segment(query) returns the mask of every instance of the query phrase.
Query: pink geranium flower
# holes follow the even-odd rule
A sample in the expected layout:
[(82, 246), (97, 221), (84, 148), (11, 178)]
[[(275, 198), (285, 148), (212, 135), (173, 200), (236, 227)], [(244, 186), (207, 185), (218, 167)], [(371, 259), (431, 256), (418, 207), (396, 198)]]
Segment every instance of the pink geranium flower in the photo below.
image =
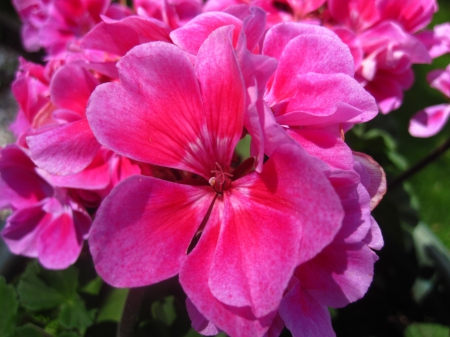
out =
[[(410, 120), (409, 131), (412, 136), (425, 138), (436, 135), (445, 125), (450, 115), (450, 104), (446, 103), (428, 107), (415, 114)], [(433, 71), (428, 74), (428, 81), (430, 82), (430, 86), (440, 91), (446, 98), (450, 99), (450, 65), (444, 70), (437, 70)]]
[[(100, 142), (118, 153), (139, 161), (188, 171), (197, 175), (199, 179), (175, 183), (144, 176), (131, 177), (119, 184), (105, 200), (99, 210), (91, 232), (90, 245), (97, 271), (108, 283), (123, 287), (148, 285), (180, 273), (180, 281), (195, 309), (216, 327), (234, 336), (263, 336), (269, 328), (285, 289), (296, 266), (314, 257), (330, 242), (340, 227), (343, 213), (339, 200), (317, 163), (299, 147), (287, 144), (278, 148), (264, 165), (261, 173), (249, 172), (252, 164), (233, 170), (230, 165), (234, 149), (243, 132), (246, 92), (245, 85), (232, 42), (233, 26), (225, 26), (214, 31), (201, 46), (195, 59), (174, 45), (160, 42), (149, 43), (134, 48), (118, 62), (120, 82), (101, 85), (93, 93), (87, 111), (87, 117), (94, 133)], [(188, 255), (194, 236), (200, 236), (199, 241)]]
[(0, 208), (10, 207), (14, 213), (6, 219), (6, 225), (1, 234), (9, 249), (15, 254), (38, 258), (44, 267), (51, 269), (65, 269), (76, 261), (83, 246), (83, 242), (87, 237), (91, 222), (91, 218), (79, 201), (68, 189), (55, 187), (40, 176), (34, 164), (23, 149), (15, 145), (11, 145), (1, 150), (0, 165)]

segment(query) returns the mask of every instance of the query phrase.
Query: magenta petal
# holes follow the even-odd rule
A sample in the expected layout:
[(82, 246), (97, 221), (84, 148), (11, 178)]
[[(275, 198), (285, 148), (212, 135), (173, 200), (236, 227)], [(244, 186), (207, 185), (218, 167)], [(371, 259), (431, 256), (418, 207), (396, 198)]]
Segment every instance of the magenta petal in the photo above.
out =
[(52, 101), (57, 107), (77, 112), (80, 116), (84, 116), (87, 102), (92, 92), (99, 83), (99, 81), (86, 69), (82, 67), (71, 65), (69, 64), (62, 67), (55, 73), (52, 79), (50, 87), (51, 99)]
[(168, 182), (149, 177), (135, 175), (118, 184), (103, 202), (98, 211), (91, 229), (89, 243), (97, 271), (109, 284), (119, 287), (134, 287), (152, 284), (176, 275), (185, 259), (188, 247), (207, 212), (214, 197), (214, 193), (209, 193), (210, 187), (196, 187)]
[(78, 173), (90, 164), (100, 148), (100, 145), (93, 134), (86, 119), (81, 120), (71, 123), (53, 128), (51, 130), (35, 135), (29, 136), (26, 138), (31, 152), (31, 156), (34, 162), (40, 167), (53, 174), (64, 175)]
[(332, 327), (330, 314), (327, 307), (319, 302), (312, 296), (308, 292), (303, 290), (298, 282), (288, 293), (283, 299), (279, 312), (287, 327), (291, 332), (294, 337), (334, 337), (336, 336)]
[(1, 234), (3, 239), (12, 253), (32, 257), (38, 257), (38, 238), (43, 227), (45, 227), (51, 220), (51, 215), (45, 212), (42, 208), (45, 201), (27, 208), (23, 208), (17, 211), (7, 219), (6, 225)]
[(442, 104), (429, 107), (415, 114), (410, 121), (409, 131), (412, 136), (424, 138), (430, 137), (436, 135), (444, 127), (447, 122), (450, 115), (450, 104)]
[(299, 267), (296, 274), (300, 281), (301, 287), (307, 290), (316, 300), (325, 305), (333, 307), (342, 307), (363, 297), (372, 282), (373, 274), (373, 263), (374, 265), (373, 252), (364, 244), (341, 244), (333, 243), (328, 246), (314, 259)]
[(205, 124), (200, 91), (193, 67), (187, 53), (173, 45), (161, 42), (153, 42), (134, 47), (118, 64), (121, 83), (108, 83), (98, 86), (92, 95), (87, 110), (87, 117), (94, 133), (100, 143), (120, 154), (138, 161), (187, 170), (209, 178), (211, 173), (205, 161), (210, 162), (211, 155), (205, 144)]
[(155, 41), (170, 41), (169, 34), (170, 30), (168, 26), (161, 21), (152, 18), (148, 18), (137, 16), (130, 16), (120, 21), (112, 22), (103, 22), (96, 25), (94, 29), (85, 36), (82, 42), (83, 48), (100, 50), (122, 56), (124, 55), (135, 46), (148, 42)]
[(197, 55), (200, 47), (203, 43), (213, 31), (221, 27), (231, 25), (235, 27), (233, 31), (233, 45), (237, 42), (242, 26), (242, 21), (230, 14), (218, 12), (212, 13), (204, 13), (194, 18), (182, 27), (171, 32), (170, 36), (175, 44), (192, 54)]
[(242, 134), (243, 129), (245, 97), (246, 93), (242, 76), (231, 41), (231, 35), (233, 28), (226, 26), (218, 29), (211, 34), (205, 41), (199, 49), (196, 67), (196, 72), (199, 82), (202, 94), (204, 111), (213, 152), (215, 155), (215, 161), (222, 165), (228, 165), (231, 161), (234, 149)]
[(376, 221), (371, 216), (371, 229), (364, 240), (365, 243), (371, 248), (376, 250), (380, 250), (382, 249), (384, 245), (384, 241), (382, 235), (381, 230)]
[(76, 228), (72, 216), (64, 212), (47, 224), (40, 234), (38, 244), (39, 260), (45, 268), (52, 269), (64, 269), (75, 263), (81, 251), (83, 243), (83, 238)]

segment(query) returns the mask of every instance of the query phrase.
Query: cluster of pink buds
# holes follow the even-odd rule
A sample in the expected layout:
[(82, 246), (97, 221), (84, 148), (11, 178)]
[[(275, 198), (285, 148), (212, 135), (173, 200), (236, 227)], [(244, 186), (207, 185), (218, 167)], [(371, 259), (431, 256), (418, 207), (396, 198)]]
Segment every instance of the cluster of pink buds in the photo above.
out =
[[(374, 263), (383, 244), (380, 230), (371, 213), (386, 191), (384, 170), (369, 156), (352, 151), (344, 141), (344, 133), (353, 126), (399, 107), (403, 91), (413, 83), (411, 64), (431, 61), (430, 51), (445, 48), (433, 42), (438, 34), (422, 31), (437, 8), (435, 1), (413, 0), (403, 3), (393, 0), (238, 1), (162, 0), (134, 0), (132, 8), (105, 0), (13, 0), (23, 22), (23, 41), (29, 51), (43, 47), (47, 53), (44, 67), (22, 60), (12, 89), (21, 109), (12, 127), (18, 142), (2, 149), (0, 159), (0, 207), (13, 210), (1, 235), (13, 253), (37, 258), (46, 268), (63, 269), (76, 261), (86, 238), (99, 276), (115, 287), (140, 287), (160, 282), (176, 275), (187, 296), (186, 305), (194, 328), (204, 335), (214, 335), (222, 331), (231, 336), (278, 336), (285, 326), (296, 336), (334, 336), (328, 307), (340, 308), (364, 296), (372, 280)], [(247, 151), (235, 151), (245, 146), (243, 139), (251, 139)]]

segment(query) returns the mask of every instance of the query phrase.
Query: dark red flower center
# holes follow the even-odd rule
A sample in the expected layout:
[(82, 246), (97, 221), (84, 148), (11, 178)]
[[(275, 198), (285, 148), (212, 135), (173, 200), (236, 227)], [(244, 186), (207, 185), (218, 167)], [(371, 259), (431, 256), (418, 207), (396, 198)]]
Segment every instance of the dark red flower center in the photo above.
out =
[(214, 174), (209, 180), (209, 183), (218, 194), (222, 194), (222, 192), (230, 187), (233, 175), (230, 173), (224, 171), (220, 164), (216, 162), (215, 164), (216, 168), (210, 172)]

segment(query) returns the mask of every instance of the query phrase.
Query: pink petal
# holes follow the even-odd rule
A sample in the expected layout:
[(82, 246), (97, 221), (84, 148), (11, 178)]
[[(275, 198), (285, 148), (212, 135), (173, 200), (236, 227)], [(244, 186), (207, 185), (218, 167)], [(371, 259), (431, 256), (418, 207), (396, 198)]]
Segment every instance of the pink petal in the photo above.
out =
[(186, 251), (213, 200), (214, 196), (210, 187), (196, 187), (168, 182), (149, 177), (135, 175), (118, 184), (103, 202), (92, 225), (89, 242), (91, 251), (97, 271), (105, 281), (116, 287), (134, 287), (152, 284), (176, 275), (186, 258)]
[(0, 195), (0, 208), (11, 207), (18, 209), (30, 206), (49, 196), (53, 195), (53, 188), (34, 171), (35, 165), (22, 149), (15, 145), (9, 145), (1, 151), (0, 162), (0, 190), (2, 191)]
[(87, 110), (87, 118), (96, 138), (105, 146), (120, 154), (138, 161), (187, 170), (203, 176), (208, 179), (211, 174), (207, 163), (210, 155), (203, 138), (205, 125), (200, 91), (191, 61), (185, 52), (170, 44), (161, 42), (153, 42), (136, 47), (120, 60), (118, 64), (121, 83), (108, 83), (98, 86), (92, 95)]
[(223, 203), (215, 204), (204, 231), (198, 243), (192, 252), (188, 256), (180, 271), (179, 279), (182, 286), (188, 297), (200, 313), (220, 330), (224, 331), (229, 335), (237, 337), (246, 337), (250, 336), (261, 337), (265, 334), (268, 329), (275, 314), (270, 317), (259, 319), (255, 318), (248, 308), (238, 308), (224, 305), (213, 296), (209, 288), (209, 276), (211, 269), (220, 229), (221, 216), (223, 215)]
[(302, 129), (298, 130), (294, 129), (288, 129), (287, 133), (294, 139), (311, 155), (322, 160), (333, 168), (345, 170), (353, 170), (354, 160), (351, 150), (343, 140), (326, 131), (320, 130), (314, 130)]
[(442, 104), (428, 107), (417, 113), (411, 118), (409, 127), (409, 131), (412, 136), (417, 137), (425, 138), (433, 136), (440, 132), (445, 125), (450, 115), (450, 104)]
[(65, 212), (64, 212), (47, 224), (40, 234), (38, 241), (38, 248), (39, 260), (44, 267), (48, 269), (64, 269), (76, 262), (82, 248), (83, 240), (81, 233), (78, 232), (75, 226), (72, 216)]
[[(285, 113), (275, 115), (279, 124), (286, 125), (300, 126), (305, 125), (323, 125), (337, 123), (360, 123), (365, 122), (375, 117), (378, 113), (378, 109), (375, 101), (371, 95), (356, 81), (352, 77), (342, 74), (318, 74), (312, 73), (308, 74), (304, 74), (285, 83), (274, 84), (273, 101), (279, 101), (285, 97), (292, 97), (287, 104)], [(272, 98), (270, 94), (268, 98), (270, 102)]]
[(371, 222), (372, 224), (371, 229), (364, 240), (364, 241), (368, 246), (369, 247), (375, 250), (380, 250), (382, 249), (384, 245), (384, 241), (382, 235), (381, 230), (376, 221), (371, 216)]
[(40, 167), (53, 174), (64, 175), (78, 173), (90, 164), (100, 148), (100, 145), (93, 134), (86, 119), (81, 120), (71, 123), (56, 127), (38, 134), (29, 136), (26, 139), (31, 152), (31, 156), (34, 162)]
[(192, 54), (197, 55), (200, 47), (210, 34), (218, 28), (231, 25), (235, 27), (233, 31), (233, 45), (236, 45), (242, 26), (242, 21), (232, 15), (225, 13), (215, 12), (213, 13), (204, 13), (194, 18), (182, 27), (171, 32), (170, 36), (175, 44)]
[(284, 298), (280, 308), (280, 315), (287, 327), (291, 332), (294, 337), (315, 337), (319, 336), (324, 337), (334, 337), (336, 336), (331, 325), (331, 318), (327, 307), (319, 302), (306, 291), (300, 288), (300, 284), (296, 284)]
[(365, 186), (371, 198), (370, 205), (371, 211), (375, 208), (381, 200), (386, 192), (387, 187), (386, 176), (384, 171), (378, 163), (373, 160), (373, 158), (365, 154), (357, 152), (353, 152), (354, 159), (362, 164), (365, 170), (369, 176), (369, 180), (368, 185)]
[(99, 83), (99, 81), (87, 70), (81, 67), (68, 64), (62, 67), (55, 73), (52, 79), (50, 87), (51, 101), (58, 107), (77, 112), (80, 116), (84, 116), (87, 102), (92, 92)]
[(328, 246), (314, 259), (300, 266), (296, 272), (296, 275), (300, 282), (301, 287), (322, 304), (331, 307), (342, 307), (363, 297), (367, 291), (372, 281), (374, 260), (372, 251), (364, 244), (343, 244), (333, 243)]
[(243, 129), (245, 97), (246, 93), (242, 76), (231, 41), (232, 28), (228, 26), (217, 29), (208, 37), (199, 49), (196, 67), (196, 72), (201, 90), (203, 101), (203, 106), (212, 148), (212, 152), (215, 156), (214, 161), (224, 166), (231, 162), (234, 149), (242, 134)]
[[(253, 173), (235, 181), (229, 194), (224, 195), (224, 209), (223, 222), (210, 275), (209, 283), (212, 294), (220, 301), (231, 306), (251, 306), (255, 317), (263, 317), (276, 309), (291, 276), (294, 267), (316, 255), (321, 249), (331, 241), (341, 225), (342, 213), (338, 199), (325, 177), (319, 172), (312, 172), (314, 165), (310, 163), (306, 154), (297, 147), (284, 146), (274, 153), (266, 163), (260, 175)], [(319, 202), (311, 202), (311, 200), (322, 200)], [(276, 234), (283, 232), (283, 236)]]
[(103, 22), (96, 25), (94, 29), (85, 36), (82, 42), (82, 46), (87, 49), (91, 49), (100, 50), (121, 56), (124, 55), (135, 46), (148, 42), (155, 41), (163, 41), (170, 42), (169, 34), (170, 30), (168, 26), (162, 22), (151, 18), (147, 18), (139, 16), (130, 16), (119, 21), (113, 22)]
[(217, 335), (220, 331), (198, 311), (194, 304), (193, 304), (188, 297), (186, 300), (186, 307), (190, 318), (192, 322), (192, 327), (198, 332), (203, 335), (209, 336), (213, 336)]
[(12, 253), (29, 257), (38, 257), (38, 239), (43, 227), (45, 227), (52, 219), (51, 215), (45, 212), (42, 208), (45, 201), (22, 209), (17, 211), (7, 219), (6, 225), (1, 234), (4, 241)]
[(99, 151), (96, 156), (88, 166), (79, 173), (64, 176), (54, 175), (46, 175), (45, 172), (41, 172), (41, 175), (45, 176), (47, 180), (51, 182), (53, 186), (90, 190), (98, 190), (106, 188), (110, 182), (110, 171), (109, 164), (104, 157), (104, 152)]
[(280, 60), (284, 51), (289, 43), (295, 38), (301, 35), (312, 35), (327, 36), (335, 39), (338, 37), (330, 30), (320, 26), (290, 22), (286, 22), (276, 25), (267, 31), (264, 41), (263, 50), (263, 54), (273, 57), (278, 60)]
[(352, 77), (354, 73), (354, 62), (351, 54), (347, 46), (341, 42), (339, 38), (319, 35), (300, 35), (289, 42), (283, 52), (279, 61), (279, 65), (274, 77), (273, 84), (267, 97), (267, 101), (272, 102), (280, 102), (288, 98), (294, 97), (299, 90), (297, 86), (291, 84), (292, 80), (296, 81), (297, 76), (308, 73), (329, 74), (341, 73), (346, 74)]

